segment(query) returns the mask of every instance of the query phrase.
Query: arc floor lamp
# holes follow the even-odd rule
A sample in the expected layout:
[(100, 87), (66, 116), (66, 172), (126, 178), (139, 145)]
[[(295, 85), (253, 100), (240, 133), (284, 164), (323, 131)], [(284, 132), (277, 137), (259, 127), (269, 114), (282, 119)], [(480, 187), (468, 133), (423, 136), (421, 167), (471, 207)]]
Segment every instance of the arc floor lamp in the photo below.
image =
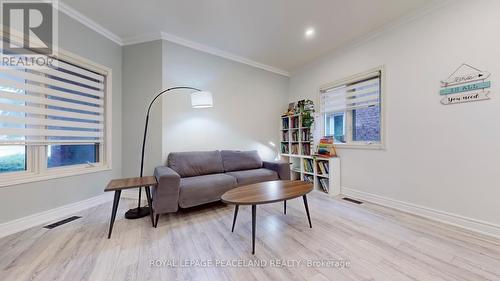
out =
[[(164, 94), (176, 90), (192, 90), (191, 97), (191, 102), (192, 108), (206, 108), (213, 107), (213, 98), (211, 93), (206, 91), (201, 90), (196, 88), (183, 86), (169, 88), (158, 93), (153, 99), (150, 103), (147, 112), (144, 129), (141, 158), (140, 173), (141, 178), (143, 174), (145, 151), (145, 147), (147, 136), (148, 127), (150, 112), (152, 106), (157, 99)], [(138, 206), (137, 208), (131, 209), (126, 212), (125, 217), (128, 219), (135, 219), (147, 216), (149, 215), (149, 207), (141, 207), (141, 201), (142, 187), (139, 188)]]

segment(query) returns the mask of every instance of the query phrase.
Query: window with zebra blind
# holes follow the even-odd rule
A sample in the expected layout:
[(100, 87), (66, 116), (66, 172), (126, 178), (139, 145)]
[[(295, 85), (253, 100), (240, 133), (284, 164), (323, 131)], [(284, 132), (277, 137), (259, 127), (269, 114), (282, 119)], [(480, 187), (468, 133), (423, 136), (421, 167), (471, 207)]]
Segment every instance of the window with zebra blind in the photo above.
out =
[(355, 147), (381, 147), (383, 143), (383, 112), (382, 69), (377, 69), (345, 79), (341, 81), (323, 86), (320, 90), (320, 108), (323, 119), (323, 132), (325, 136), (333, 137), (335, 143), (340, 147), (354, 146)]
[(110, 168), (110, 152), (107, 146), (110, 137), (110, 111), (111, 91), (110, 82), (111, 70), (76, 56), (60, 54), (53, 66), (41, 68), (0, 68), (0, 185), (5, 185), (61, 175), (85, 173)]

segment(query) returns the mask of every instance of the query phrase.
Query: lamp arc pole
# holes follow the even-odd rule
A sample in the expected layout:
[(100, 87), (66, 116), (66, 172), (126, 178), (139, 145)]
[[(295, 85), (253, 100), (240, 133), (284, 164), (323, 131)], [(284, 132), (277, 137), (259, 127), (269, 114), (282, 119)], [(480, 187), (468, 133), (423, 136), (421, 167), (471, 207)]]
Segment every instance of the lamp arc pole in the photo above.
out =
[[(145, 123), (144, 130), (142, 145), (141, 159), (140, 172), (140, 177), (143, 177), (144, 162), (145, 152), (145, 147), (147, 138), (148, 126), (151, 108), (154, 103), (159, 97), (168, 92), (175, 90), (191, 90), (201, 92), (201, 90), (197, 88), (185, 86), (178, 86), (176, 87), (169, 88), (160, 92), (153, 98), (148, 107)], [(149, 215), (149, 208), (145, 207), (141, 207), (141, 201), (142, 187), (139, 188), (138, 204), (138, 208), (128, 210), (124, 216), (128, 219), (136, 219), (144, 217)]]

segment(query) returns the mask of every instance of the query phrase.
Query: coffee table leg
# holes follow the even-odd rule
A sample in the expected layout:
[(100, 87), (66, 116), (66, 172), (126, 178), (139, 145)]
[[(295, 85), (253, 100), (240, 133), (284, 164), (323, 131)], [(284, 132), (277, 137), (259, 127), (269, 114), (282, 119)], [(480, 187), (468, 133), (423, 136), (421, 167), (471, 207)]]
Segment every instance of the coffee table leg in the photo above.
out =
[(239, 205), (235, 205), (234, 216), (233, 221), (232, 228), (231, 232), (234, 232), (235, 224), (236, 221), (239, 208)]
[(116, 190), (114, 195), (114, 199), (113, 203), (112, 212), (109, 229), (108, 235), (108, 239), (110, 239), (112, 232), (113, 227), (116, 216), (116, 214), (118, 206), (121, 193), (121, 190)]
[(153, 216), (153, 211), (151, 195), (150, 188), (151, 187), (147, 186), (145, 188), (147, 200), (149, 206), (149, 210), (151, 222), (153, 227), (155, 226), (155, 224)]
[(286, 205), (287, 201), (285, 199), (284, 201), (284, 213), (286, 216), (286, 212), (287, 210)]
[(252, 205), (252, 254), (255, 254), (255, 242), (256, 224), (256, 205)]
[(311, 229), (312, 227), (311, 220), (308, 206), (307, 199), (306, 195), (303, 195), (303, 199), (305, 208), (306, 210), (307, 216), (309, 223)]

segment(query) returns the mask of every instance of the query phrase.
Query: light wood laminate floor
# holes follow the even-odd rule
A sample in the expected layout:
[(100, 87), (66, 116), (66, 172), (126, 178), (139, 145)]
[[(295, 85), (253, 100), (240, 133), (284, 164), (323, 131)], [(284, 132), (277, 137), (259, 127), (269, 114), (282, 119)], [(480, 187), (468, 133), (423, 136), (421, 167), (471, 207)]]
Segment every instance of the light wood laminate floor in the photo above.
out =
[[(234, 206), (215, 204), (161, 217), (157, 230), (151, 227), (149, 217), (134, 221), (123, 219), (124, 210), (135, 205), (133, 200), (122, 199), (111, 240), (106, 240), (111, 202), (79, 213), (83, 218), (51, 230), (38, 227), (0, 239), (0, 280), (221, 280), (500, 280), (500, 241), (372, 204), (358, 205), (329, 197), (315, 190), (308, 196), (313, 228), (309, 228), (301, 198), (289, 201), (287, 214), (283, 215), (283, 204), (257, 206), (257, 235), (255, 256), (251, 255), (251, 206), (241, 206), (234, 234), (230, 231)], [(349, 261), (349, 267), (334, 267), (324, 263), (337, 260)], [(312, 260), (316, 263), (323, 262), (322, 266), (307, 266)], [(189, 262), (200, 263), (194, 266), (187, 266)], [(159, 263), (152, 267), (151, 261)]]

